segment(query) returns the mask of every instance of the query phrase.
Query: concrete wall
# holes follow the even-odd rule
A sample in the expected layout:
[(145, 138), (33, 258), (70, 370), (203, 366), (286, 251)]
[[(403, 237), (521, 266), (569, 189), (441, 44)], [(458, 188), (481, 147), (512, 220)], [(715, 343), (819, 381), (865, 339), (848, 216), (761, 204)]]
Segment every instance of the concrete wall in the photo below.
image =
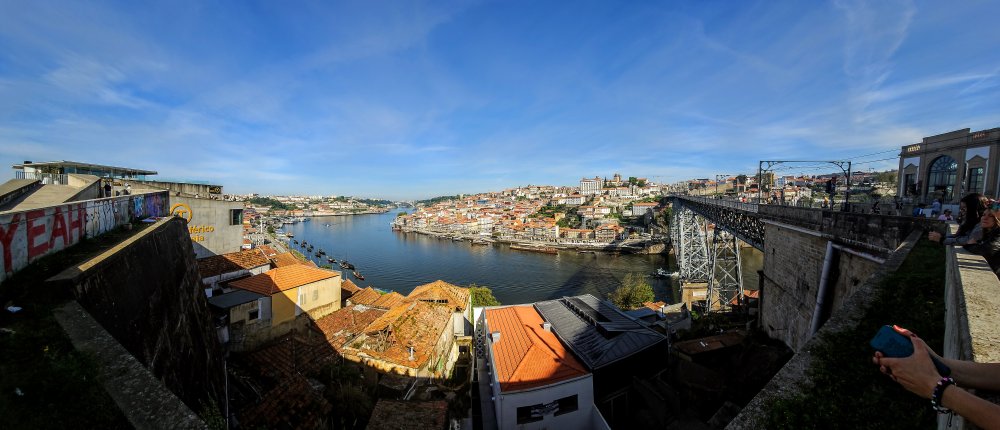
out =
[[(1000, 315), (1000, 282), (985, 260), (980, 256), (972, 254), (959, 247), (946, 247), (947, 260), (945, 297), (946, 313), (946, 330), (942, 355), (946, 357), (983, 363), (993, 363), (1000, 362), (1000, 335), (995, 328)], [(947, 416), (939, 416), (938, 429), (956, 429), (975, 428), (970, 424), (965, 423), (961, 416), (956, 415), (949, 428)]]
[(190, 407), (197, 411), (210, 400), (222, 405), (224, 386), (222, 353), (212, 322), (207, 300), (202, 290), (196, 264), (184, 221), (173, 216), (159, 221), (149, 228), (91, 260), (70, 268), (48, 281), (57, 285), (71, 287), (78, 302), (126, 349)]
[(169, 198), (165, 192), (83, 201), (0, 215), (0, 250), (2, 254), (0, 261), (0, 281), (42, 257), (62, 250), (77, 243), (85, 237), (95, 237), (122, 225), (152, 216), (165, 216)]
[(202, 198), (171, 196), (170, 213), (178, 216), (187, 220), (189, 224), (189, 234), (198, 258), (204, 258), (209, 256), (235, 252), (241, 249), (243, 236), (242, 223), (233, 225), (230, 218), (232, 210), (242, 210), (244, 206), (241, 202), (235, 202)]
[[(799, 351), (812, 336), (810, 327), (815, 309), (828, 241), (837, 241), (834, 237), (805, 229), (774, 222), (765, 222), (763, 284), (761, 295), (761, 317), (762, 327), (769, 336), (784, 341), (793, 351)], [(837, 257), (832, 261), (831, 275), (828, 281), (832, 290), (828, 296), (825, 315), (831, 314), (841, 307), (844, 303), (879, 266), (881, 261), (873, 261), (854, 254), (833, 250)]]
[[(592, 374), (586, 376), (536, 389), (510, 393), (499, 393), (494, 401), (497, 419), (497, 427), (502, 428), (537, 429), (582, 429), (591, 428), (592, 413), (594, 408), (593, 385)], [(577, 395), (578, 410), (557, 416), (552, 413), (544, 415), (542, 420), (517, 425), (517, 408), (541, 404), (547, 404), (572, 395)]]
[[(140, 186), (150, 188), (166, 190), (170, 191), (175, 196), (179, 193), (192, 196), (197, 195), (206, 198), (212, 195), (222, 195), (222, 185), (197, 184), (159, 181), (146, 180), (142, 181), (136, 180), (133, 186)], [(213, 194), (212, 191), (219, 191)]]

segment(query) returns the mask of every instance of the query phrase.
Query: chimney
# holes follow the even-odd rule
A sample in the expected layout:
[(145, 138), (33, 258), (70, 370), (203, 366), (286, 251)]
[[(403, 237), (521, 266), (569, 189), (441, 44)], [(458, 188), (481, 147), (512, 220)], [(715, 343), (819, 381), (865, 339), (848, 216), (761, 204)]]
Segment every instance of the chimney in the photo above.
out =
[(659, 316), (662, 317), (660, 318), (665, 317), (665, 306), (660, 306), (659, 311)]
[(414, 353), (414, 347), (411, 346), (407, 349), (409, 349), (409, 361), (413, 361), (415, 360)]
[(499, 341), (501, 334), (501, 332), (497, 331), (491, 333), (491, 339), (493, 343), (495, 343)]
[(551, 332), (551, 323), (546, 321), (542, 323), (542, 328), (547, 332)]

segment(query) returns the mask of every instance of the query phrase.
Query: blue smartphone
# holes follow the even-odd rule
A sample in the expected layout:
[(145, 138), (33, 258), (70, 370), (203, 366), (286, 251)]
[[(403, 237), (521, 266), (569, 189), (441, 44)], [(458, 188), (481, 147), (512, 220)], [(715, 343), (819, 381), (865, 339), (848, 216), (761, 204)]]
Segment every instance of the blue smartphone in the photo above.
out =
[[(870, 345), (876, 350), (881, 352), (887, 357), (897, 358), (902, 357), (907, 357), (913, 354), (914, 349), (911, 339), (899, 333), (891, 325), (884, 325), (876, 334), (874, 338), (870, 341)], [(950, 376), (950, 369), (935, 357), (929, 354), (938, 373), (942, 376)]]

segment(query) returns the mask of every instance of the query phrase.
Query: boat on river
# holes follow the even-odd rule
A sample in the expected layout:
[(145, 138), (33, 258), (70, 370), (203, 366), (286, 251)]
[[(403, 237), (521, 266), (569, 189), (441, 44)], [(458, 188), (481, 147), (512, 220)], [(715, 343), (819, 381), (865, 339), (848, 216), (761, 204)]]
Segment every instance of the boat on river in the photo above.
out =
[(332, 258), (333, 257), (328, 257), (327, 260), (328, 262), (332, 264), (332, 263), (336, 263), (336, 259)]
[(652, 275), (653, 277), (658, 278), (676, 277), (679, 276), (679, 272), (668, 272), (662, 268), (657, 268), (655, 272)]
[(357, 271), (353, 271), (353, 273), (354, 277), (360, 280), (364, 280), (366, 278), (358, 272)]
[(535, 252), (553, 254), (558, 254), (558, 249), (553, 247), (541, 246), (512, 244), (514, 245), (510, 245), (510, 249), (517, 250)]

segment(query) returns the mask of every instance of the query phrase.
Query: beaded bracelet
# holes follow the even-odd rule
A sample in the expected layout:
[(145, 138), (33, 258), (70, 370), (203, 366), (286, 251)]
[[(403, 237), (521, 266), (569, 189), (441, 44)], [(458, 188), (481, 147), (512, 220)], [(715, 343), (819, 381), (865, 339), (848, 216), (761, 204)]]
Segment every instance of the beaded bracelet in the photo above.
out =
[(949, 413), (952, 411), (941, 404), (944, 391), (948, 386), (956, 384), (955, 383), (954, 379), (950, 377), (942, 377), (937, 383), (932, 393), (931, 402), (932, 408), (939, 413)]

